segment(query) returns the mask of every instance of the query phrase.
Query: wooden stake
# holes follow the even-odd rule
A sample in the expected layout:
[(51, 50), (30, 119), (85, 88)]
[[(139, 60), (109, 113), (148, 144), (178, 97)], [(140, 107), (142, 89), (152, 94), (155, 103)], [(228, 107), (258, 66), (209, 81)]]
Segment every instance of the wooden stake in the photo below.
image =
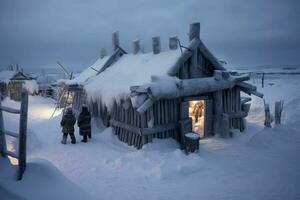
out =
[(154, 54), (159, 54), (161, 50), (160, 42), (160, 38), (158, 35), (157, 37), (153, 37), (152, 40), (153, 55)]

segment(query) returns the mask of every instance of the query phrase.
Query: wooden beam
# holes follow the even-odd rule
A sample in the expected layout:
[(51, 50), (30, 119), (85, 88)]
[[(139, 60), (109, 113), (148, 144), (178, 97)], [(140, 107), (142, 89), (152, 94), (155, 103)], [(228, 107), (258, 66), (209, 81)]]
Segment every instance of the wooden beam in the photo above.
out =
[(200, 40), (196, 39), (195, 39), (191, 41), (190, 44), (187, 49), (184, 50), (182, 54), (177, 60), (173, 66), (169, 69), (168, 73), (170, 76), (174, 76), (176, 75), (178, 71), (183, 65), (192, 55), (192, 50), (197, 49), (200, 43)]
[(123, 129), (127, 130), (136, 134), (141, 135), (141, 129), (131, 125), (127, 124), (123, 122), (118, 121), (113, 119), (111, 119), (110, 122), (111, 126), (115, 127), (119, 127)]
[(18, 159), (19, 158), (17, 154), (15, 152), (7, 151), (9, 150), (4, 150), (4, 153), (8, 156)]
[(239, 82), (241, 83), (237, 83), (238, 86), (252, 90), (257, 90), (257, 87), (248, 83), (244, 82)]
[(177, 128), (177, 123), (173, 122), (172, 123), (157, 125), (153, 127), (149, 128), (145, 128), (141, 129), (142, 136), (143, 135), (150, 135), (155, 134), (161, 132), (167, 131)]
[(208, 49), (200, 39), (199, 46), (199, 48), (201, 52), (204, 56), (204, 57), (208, 59), (217, 70), (221, 70), (224, 71), (226, 70), (214, 56)]
[(0, 106), (0, 110), (10, 113), (15, 114), (20, 114), (20, 110), (18, 109), (11, 108), (4, 106)]
[(244, 104), (252, 100), (252, 98), (250, 97), (242, 97), (241, 100), (241, 104)]
[(4, 129), (4, 134), (8, 135), (12, 137), (18, 138), (19, 136), (19, 134), (11, 131), (5, 130)]

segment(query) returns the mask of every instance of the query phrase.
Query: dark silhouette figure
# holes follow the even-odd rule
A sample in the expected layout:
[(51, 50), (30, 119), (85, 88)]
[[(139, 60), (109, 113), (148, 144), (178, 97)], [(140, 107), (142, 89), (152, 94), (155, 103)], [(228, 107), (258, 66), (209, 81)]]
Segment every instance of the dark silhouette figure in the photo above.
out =
[(79, 113), (78, 122), (78, 126), (80, 129), (80, 135), (84, 137), (83, 138), (82, 142), (87, 142), (87, 139), (88, 137), (91, 138), (91, 117), (90, 112), (89, 112), (87, 107), (86, 106), (82, 106), (82, 110), (80, 114)]
[(76, 139), (74, 133), (74, 126), (76, 122), (76, 119), (74, 114), (72, 108), (67, 108), (66, 112), (65, 113), (62, 118), (61, 123), (60, 123), (62, 127), (63, 137), (61, 142), (62, 144), (66, 144), (67, 140), (67, 136), (70, 135), (72, 145), (76, 143)]

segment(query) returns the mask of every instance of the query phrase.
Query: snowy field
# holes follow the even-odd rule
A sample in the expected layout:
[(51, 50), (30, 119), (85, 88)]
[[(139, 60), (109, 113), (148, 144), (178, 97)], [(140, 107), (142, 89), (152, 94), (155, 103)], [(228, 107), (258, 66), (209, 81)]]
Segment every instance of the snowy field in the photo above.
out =
[[(180, 150), (177, 143), (171, 139), (165, 140), (156, 139), (153, 143), (145, 145), (142, 150), (137, 150), (119, 141), (110, 128), (104, 129), (97, 123), (93, 122), (93, 139), (88, 143), (82, 143), (76, 128), (77, 144), (62, 145), (60, 141), (62, 136), (59, 124), (61, 117), (59, 113), (54, 117), (50, 118), (54, 108), (54, 104), (52, 100), (39, 97), (30, 97), (28, 137), (28, 165), (22, 182), (16, 182), (6, 177), (10, 173), (0, 174), (0, 199), (108, 199), (113, 200), (126, 199), (130, 200), (141, 199), (147, 200), (159, 199), (163, 200), (178, 199), (209, 199), (248, 200), (259, 199), (263, 200), (290, 199), (300, 199), (300, 79), (300, 75), (267, 75), (264, 88), (260, 88), (260, 82), (256, 80), (258, 90), (264, 93), (266, 101), (270, 103), (273, 109), (275, 100), (284, 100), (283, 125), (264, 130), (263, 123), (264, 118), (263, 99), (253, 98), (247, 129), (244, 133), (234, 132), (233, 139), (223, 139), (216, 137), (201, 140), (199, 153), (191, 154), (187, 156)], [(7, 129), (16, 130), (17, 119), (11, 115), (5, 115)], [(6, 100), (2, 104), (18, 107), (17, 103)], [(1, 160), (0, 167), (5, 165)], [(14, 148), (11, 142), (9, 148)]]

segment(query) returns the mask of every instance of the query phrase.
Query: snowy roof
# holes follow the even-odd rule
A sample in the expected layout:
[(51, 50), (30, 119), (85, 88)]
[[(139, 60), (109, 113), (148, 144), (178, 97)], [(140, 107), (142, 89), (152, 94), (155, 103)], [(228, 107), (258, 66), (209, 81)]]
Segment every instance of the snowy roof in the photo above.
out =
[(14, 76), (16, 72), (15, 71), (7, 70), (2, 70), (4, 71), (0, 71), (0, 82), (3, 82), (8, 83), (13, 76)]
[(16, 71), (13, 76), (12, 78), (11, 76), (11, 80), (29, 80), (34, 79), (28, 75), (27, 75), (24, 73), (20, 71)]
[(95, 76), (97, 73), (98, 72), (94, 70), (100, 70), (106, 62), (108, 60), (109, 56), (107, 56), (101, 59), (100, 57), (92, 66), (91, 66), (82, 71), (78, 76), (71, 80), (68, 80), (64, 82), (67, 84), (83, 84), (91, 77)]
[(114, 100), (118, 101), (123, 98), (129, 96), (130, 92), (130, 86), (140, 85), (148, 83), (151, 81), (151, 76), (156, 75), (167, 75), (169, 70), (175, 63), (181, 55), (181, 50), (173, 50), (171, 51), (162, 52), (159, 54), (155, 54), (151, 53), (132, 55), (134, 54), (125, 54), (115, 63), (104, 71), (98, 75), (90, 79), (88, 83), (85, 86), (86, 91), (89, 98), (96, 99), (100, 97), (104, 104), (109, 107), (113, 104)]

